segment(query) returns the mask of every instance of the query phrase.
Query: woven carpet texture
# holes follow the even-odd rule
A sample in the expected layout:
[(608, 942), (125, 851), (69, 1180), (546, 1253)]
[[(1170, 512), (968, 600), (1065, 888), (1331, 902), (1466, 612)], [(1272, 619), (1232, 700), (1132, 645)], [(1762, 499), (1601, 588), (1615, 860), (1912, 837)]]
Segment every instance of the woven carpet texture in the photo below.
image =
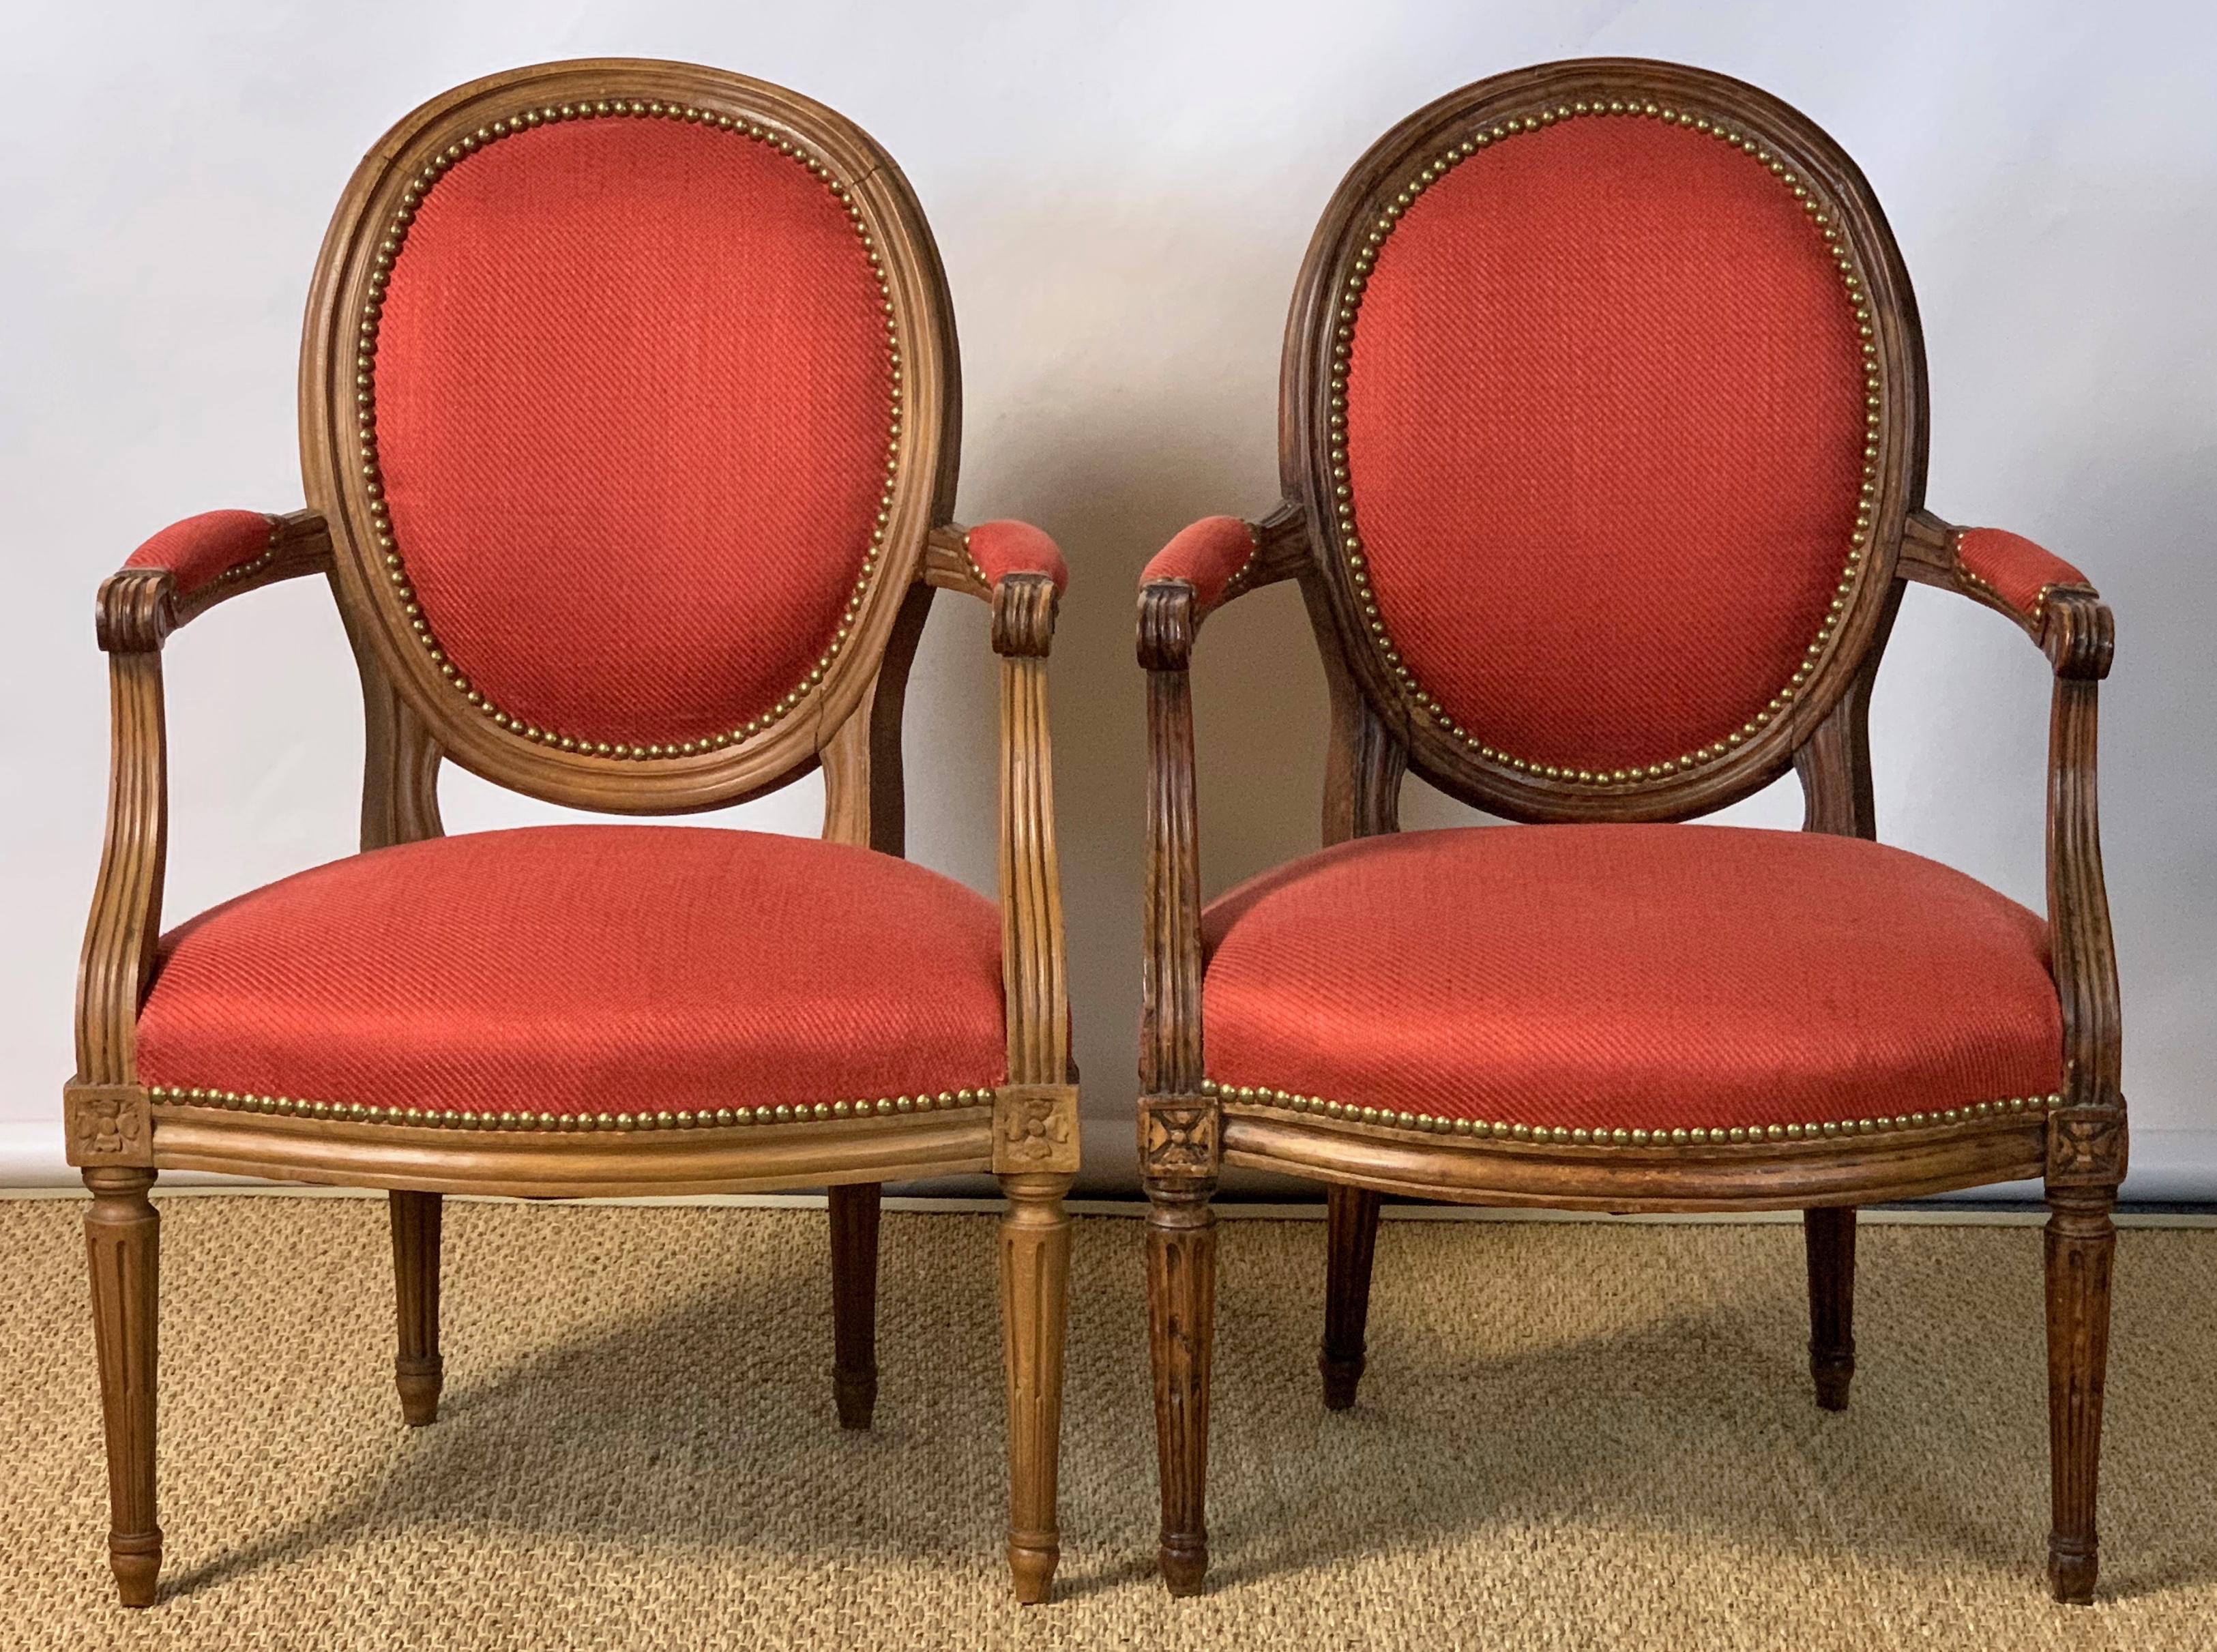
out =
[(164, 1199), (161, 1496), (169, 1550), (159, 1606), (129, 1614), (112, 1604), (96, 1381), (76, 1201), (1, 1202), (0, 1645), (10, 1648), (1644, 1648), (2202, 1649), (2217, 1644), (2217, 1231), (2133, 1228), (2121, 1236), (2103, 1483), (2102, 1596), (2086, 1611), (2051, 1605), (2041, 1581), (2047, 1498), (2040, 1236), (2036, 1228), (1864, 1225), (1852, 1409), (1820, 1413), (1806, 1378), (1801, 1242), (1794, 1226), (1386, 1221), (1378, 1244), (1369, 1372), (1355, 1411), (1328, 1415), (1317, 1391), (1325, 1231), (1320, 1222), (1238, 1220), (1223, 1224), (1207, 1595), (1174, 1602), (1154, 1577), (1155, 1479), (1139, 1222), (1107, 1217), (1077, 1221), (1057, 1600), (1014, 1606), (1000, 1556), (1004, 1482), (993, 1218), (889, 1211), (884, 1222), (877, 1429), (843, 1434), (833, 1421), (826, 1221), (821, 1210), (448, 1204), (443, 1413), (435, 1427), (404, 1430), (392, 1386), (390, 1253), (381, 1200), (194, 1196)]

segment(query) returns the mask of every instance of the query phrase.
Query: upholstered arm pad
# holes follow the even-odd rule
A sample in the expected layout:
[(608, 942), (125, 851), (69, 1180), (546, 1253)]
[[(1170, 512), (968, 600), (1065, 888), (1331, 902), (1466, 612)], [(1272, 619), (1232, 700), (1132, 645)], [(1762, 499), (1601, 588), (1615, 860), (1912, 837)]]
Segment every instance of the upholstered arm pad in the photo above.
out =
[(2092, 592), (2092, 583), (2078, 569), (2027, 538), (1993, 527), (1967, 527), (1958, 530), (1954, 545), (1957, 566), (1966, 579), (1996, 599), (2028, 622), (2037, 625), (2042, 621), (2049, 593), (2061, 589)]
[(214, 605), (258, 586), (330, 569), (331, 547), (326, 524), (312, 509), (274, 515), (240, 510), (207, 512), (177, 522), (145, 541), (102, 587), (96, 617), (102, 648), (114, 653), (158, 649), (166, 633)]
[(1258, 540), (1253, 527), (1239, 518), (1222, 515), (1201, 519), (1181, 531), (1150, 561), (1142, 575), (1142, 585), (1166, 580), (1183, 581), (1193, 586), (1197, 619), (1223, 600), (1239, 575), (1247, 569), (1257, 553)]
[(145, 541), (126, 560), (126, 568), (167, 570), (178, 595), (190, 597), (225, 577), (242, 577), (266, 564), (275, 555), (282, 526), (281, 519), (256, 512), (233, 509), (205, 512), (175, 523)]
[(1038, 527), (1021, 521), (998, 520), (979, 524), (967, 529), (965, 543), (971, 563), (989, 588), (1011, 574), (1043, 574), (1051, 578), (1059, 593), (1068, 586), (1068, 571), (1064, 556), (1052, 538)]

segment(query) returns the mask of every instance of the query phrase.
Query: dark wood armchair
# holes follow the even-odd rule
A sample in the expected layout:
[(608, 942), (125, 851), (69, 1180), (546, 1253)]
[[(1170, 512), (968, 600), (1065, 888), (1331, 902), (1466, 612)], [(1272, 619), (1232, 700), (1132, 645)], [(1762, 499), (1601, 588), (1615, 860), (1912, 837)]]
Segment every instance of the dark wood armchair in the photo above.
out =
[[(436, 1415), (442, 1195), (643, 1195), (829, 1185), (839, 1421), (869, 1426), (880, 1185), (887, 1180), (991, 1170), (1010, 1198), (1002, 1241), (1012, 1501), (1008, 1550), (1020, 1600), (1045, 1599), (1057, 1558), (1056, 1476), (1068, 1231), (1062, 1204), (1078, 1154), (1045, 690), (1063, 559), (1036, 528), (953, 523), (960, 412), (955, 335), (941, 264), (918, 203), (891, 157), (837, 114), (773, 85), (678, 64), (605, 60), (540, 66), (473, 83), (417, 109), (376, 145), (345, 191), (321, 254), (305, 332), (300, 397), (307, 510), (197, 516), (153, 539), (100, 589), (97, 631), (112, 667), (114, 763), (106, 847), (83, 958), (66, 1144), (94, 1195), (87, 1223), (112, 1495), (111, 1562), (126, 1605), (151, 1604), (162, 1553), (154, 1501), (158, 1170), (170, 1167), (391, 1189), (402, 1411), (412, 1425)], [(161, 665), (165, 637), (216, 602), (307, 574), (329, 576), (361, 668), (367, 730), (361, 854), (256, 891), (162, 933), (166, 764)], [(985, 599), (1001, 666), (1000, 903), (903, 860), (902, 711), (905, 677), (936, 589)], [(756, 797), (821, 767), (827, 797), (824, 839), (608, 823), (442, 836), (435, 786), (443, 761), (537, 798), (601, 811), (670, 815)]]
[[(2090, 1599), (2115, 1198), (2127, 1156), (2115, 968), (2097, 841), (2095, 707), (2113, 644), (2110, 613), (2076, 570), (2014, 534), (1953, 527), (1925, 511), (1926, 391), (1919, 327), (1902, 260), (1866, 181), (1835, 143), (1778, 100), (1720, 76), (1651, 62), (1591, 59), (1490, 78), (1417, 112), (1356, 163), (1324, 215), (1297, 284), (1281, 376), (1281, 506), (1255, 523), (1214, 517), (1183, 532), (1146, 570), (1138, 650), (1149, 682), (1151, 846), (1140, 1101), (1165, 1578), (1176, 1593), (1201, 1586), (1215, 1246), (1208, 1203), (1222, 1164), (1320, 1178), (1330, 1187), (1323, 1398), (1343, 1409), (1356, 1397), (1380, 1195), (1625, 1211), (1803, 1209), (1817, 1402), (1837, 1410), (1849, 1392), (1856, 1205), (2044, 1175), (2053, 1498), (2048, 1577), (2060, 1600)], [(1949, 869), (1875, 842), (1866, 708), (1905, 581), (1958, 591), (2016, 623), (2053, 663), (2047, 920)], [(1297, 579), (1325, 663), (1332, 715), (1322, 850), (1201, 905), (1189, 658), (1203, 617), (1248, 589)], [(1683, 825), (1766, 785), (1794, 767), (1807, 796), (1804, 833)], [(1408, 771), (1514, 825), (1396, 835), (1398, 792)]]

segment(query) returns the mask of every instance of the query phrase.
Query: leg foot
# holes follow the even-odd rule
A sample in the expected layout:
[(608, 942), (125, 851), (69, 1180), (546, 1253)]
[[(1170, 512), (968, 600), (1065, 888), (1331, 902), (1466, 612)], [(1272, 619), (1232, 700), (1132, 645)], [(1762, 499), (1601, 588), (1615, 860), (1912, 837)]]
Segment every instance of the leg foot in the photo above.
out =
[(145, 1608), (154, 1604), (162, 1555), (162, 1535), (157, 1521), (155, 1472), (159, 1219), (147, 1196), (156, 1177), (150, 1168), (87, 1168), (82, 1174), (94, 1197), (84, 1219), (108, 1470), (110, 1512), (109, 1557), (121, 1605)]
[(1805, 1211), (1804, 1228), (1811, 1322), (1810, 1369), (1819, 1408), (1832, 1411), (1845, 1410), (1855, 1365), (1852, 1318), (1856, 1257), (1856, 1212), (1854, 1207), (1822, 1207)]
[(840, 1427), (861, 1432), (871, 1427), (878, 1383), (874, 1323), (881, 1190), (880, 1184), (866, 1183), (829, 1188), (834, 1304), (834, 1391)]
[(2051, 1593), (2059, 1602), (2085, 1605), (2093, 1599), (2099, 1569), (2096, 1510), (2115, 1230), (2110, 1215), (2115, 1187), (2050, 1187), (2047, 1198), (2052, 1212), (2046, 1230), (2047, 1316), (2051, 1442), (2052, 1521), (2047, 1563)]
[(1047, 1600), (1059, 1552), (1057, 1506), (1060, 1414), (1065, 1359), (1070, 1224), (1062, 1200), (1073, 1179), (1067, 1174), (1026, 1172), (1001, 1174), (1000, 1182), (1010, 1202), (1000, 1230), (1010, 1491), (1008, 1553), (1016, 1597), (1022, 1605)]
[(1199, 1593), (1207, 1566), (1205, 1499), (1217, 1239), (1208, 1204), (1213, 1182), (1150, 1179), (1147, 1246), (1151, 1350), (1157, 1420), (1161, 1505), (1160, 1570), (1172, 1595)]
[(1380, 1195), (1368, 1189), (1335, 1184), (1328, 1187), (1328, 1267), (1325, 1329), (1318, 1359), (1326, 1409), (1342, 1410), (1352, 1408), (1365, 1366), (1365, 1335)]
[(411, 1427), (424, 1427), (435, 1421), (443, 1381), (442, 1359), (438, 1347), (443, 1199), (441, 1194), (395, 1190), (388, 1197), (395, 1267), (398, 1339), (395, 1379), (404, 1421)]

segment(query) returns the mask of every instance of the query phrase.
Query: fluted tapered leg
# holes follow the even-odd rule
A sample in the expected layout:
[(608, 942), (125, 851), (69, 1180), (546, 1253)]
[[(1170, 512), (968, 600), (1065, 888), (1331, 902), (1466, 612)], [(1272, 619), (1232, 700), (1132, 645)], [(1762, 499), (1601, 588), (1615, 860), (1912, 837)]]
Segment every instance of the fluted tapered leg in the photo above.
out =
[(443, 1196), (432, 1193), (392, 1191), (388, 1197), (395, 1270), (398, 1337), (394, 1378), (406, 1424), (423, 1427), (435, 1421), (444, 1378), (439, 1335)]
[(881, 1187), (877, 1183), (830, 1187), (829, 1202), (832, 1267), (835, 1351), (834, 1371), (835, 1400), (842, 1427), (866, 1431), (871, 1425), (879, 1379), (875, 1350), (875, 1316)]
[(1845, 1410), (1855, 1364), (1852, 1319), (1856, 1262), (1856, 1211), (1852, 1207), (1813, 1208), (1805, 1211), (1804, 1228), (1810, 1310), (1810, 1368), (1819, 1408), (1834, 1411)]
[(1217, 1235), (1208, 1203), (1211, 1184), (1151, 1180), (1147, 1248), (1151, 1350), (1158, 1433), (1161, 1505), (1160, 1571), (1172, 1595), (1190, 1595), (1200, 1592), (1208, 1563), (1205, 1505)]
[(159, 1217), (146, 1196), (156, 1178), (151, 1168), (86, 1168), (82, 1175), (93, 1197), (84, 1221), (108, 1470), (110, 1512), (109, 1558), (123, 1606), (149, 1607), (154, 1603), (163, 1544), (156, 1508), (156, 1439)]
[(1318, 1360), (1325, 1407), (1335, 1410), (1352, 1408), (1365, 1365), (1365, 1333), (1380, 1199), (1377, 1192), (1335, 1183), (1328, 1187), (1328, 1262), (1325, 1328)]
[(1059, 1427), (1065, 1358), (1070, 1223), (1062, 1200), (1073, 1179), (1065, 1174), (1018, 1173), (1000, 1175), (1000, 1183), (1010, 1203), (1000, 1227), (1010, 1491), (1008, 1552), (1016, 1599), (1026, 1605), (1046, 1601), (1059, 1559), (1058, 1489)]
[(2111, 1217), (2114, 1187), (2051, 1187), (2047, 1197), (2052, 1212), (2046, 1230), (2047, 1314), (2051, 1441), (2052, 1520), (2047, 1564), (2051, 1590), (2057, 1601), (2084, 1605), (2092, 1600), (2099, 1569), (2096, 1511), (2115, 1231)]

